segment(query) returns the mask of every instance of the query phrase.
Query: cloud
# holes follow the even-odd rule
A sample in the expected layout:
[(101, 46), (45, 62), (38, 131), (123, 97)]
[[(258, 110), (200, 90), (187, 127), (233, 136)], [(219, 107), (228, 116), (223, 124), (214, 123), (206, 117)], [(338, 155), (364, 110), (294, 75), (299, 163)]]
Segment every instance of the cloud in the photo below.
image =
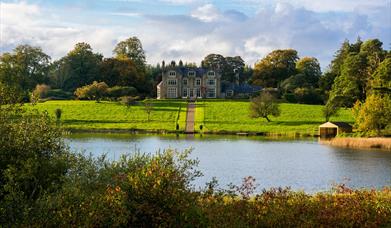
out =
[(220, 12), (214, 5), (210, 4), (206, 4), (204, 5), (199, 7), (191, 13), (191, 16), (205, 22), (211, 22), (216, 20), (220, 18), (221, 17), (221, 13)]
[[(321, 11), (308, 9), (311, 7), (294, 7), (288, 3), (284, 2), (268, 5), (264, 5), (252, 14), (246, 14), (239, 10), (225, 9), (213, 4), (199, 4), (194, 1), (180, 1), (197, 4), (190, 7), (188, 12), (173, 15), (157, 14), (149, 14), (132, 9), (110, 15), (113, 11), (104, 12), (106, 16), (102, 17), (102, 12), (97, 13), (95, 17), (81, 14), (80, 19), (76, 20), (69, 16), (72, 12), (64, 12), (64, 15), (40, 5), (21, 2), (17, 3), (2, 3), (0, 19), (1, 27), (1, 52), (7, 51), (19, 44), (26, 43), (41, 46), (45, 52), (57, 59), (71, 50), (76, 42), (87, 42), (97, 51), (108, 57), (112, 55), (112, 51), (116, 43), (131, 36), (139, 37), (146, 52), (148, 62), (154, 64), (164, 60), (168, 61), (181, 59), (185, 62), (194, 62), (199, 63), (207, 55), (211, 53), (217, 53), (227, 56), (233, 56), (240, 55), (249, 64), (253, 64), (274, 49), (291, 48), (298, 50), (300, 56), (314, 56), (320, 60), (322, 67), (327, 66), (341, 43), (346, 38), (353, 41), (360, 35), (362, 39), (377, 38), (384, 42), (384, 48), (389, 48), (388, 44), (391, 43), (391, 25), (387, 5), (378, 7), (374, 4), (364, 11), (356, 10), (345, 12), (338, 11), (328, 12), (326, 7)], [(89, 25), (84, 24), (82, 19), (89, 20)], [(357, 1), (365, 4), (362, 0)], [(374, 0), (375, 4), (380, 1)]]

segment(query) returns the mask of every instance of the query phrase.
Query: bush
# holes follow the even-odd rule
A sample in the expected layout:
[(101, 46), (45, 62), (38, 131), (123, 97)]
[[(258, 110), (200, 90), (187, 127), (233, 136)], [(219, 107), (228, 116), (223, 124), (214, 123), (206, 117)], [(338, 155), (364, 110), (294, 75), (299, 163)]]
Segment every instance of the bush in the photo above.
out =
[(111, 98), (116, 98), (128, 96), (133, 96), (137, 95), (137, 89), (133, 87), (127, 87), (115, 86), (113, 87), (108, 89), (108, 96)]
[(61, 131), (55, 127), (47, 113), (42, 114), (36, 113), (23, 113), (22, 109), (16, 106), (10, 106), (4, 107), (0, 106), (0, 210), (0, 224), (6, 226), (13, 226), (27, 220), (34, 215), (35, 202), (46, 193), (53, 193), (61, 186), (65, 174), (70, 164), (68, 159), (70, 155), (66, 146), (63, 142)]
[(73, 99), (74, 97), (72, 93), (71, 92), (67, 92), (60, 89), (49, 89), (47, 93), (47, 97), (53, 99), (64, 100)]
[(292, 103), (297, 103), (297, 100), (295, 94), (291, 93), (285, 93), (283, 96), (283, 97), (287, 102)]
[(127, 106), (128, 107), (129, 107), (136, 104), (139, 99), (140, 101), (140, 97), (136, 96), (137, 97), (127, 96), (123, 96), (125, 97), (120, 97), (120, 101), (122, 104)]
[(75, 94), (78, 99), (82, 99), (95, 100), (99, 102), (101, 99), (107, 95), (108, 88), (109, 88), (105, 82), (99, 82), (94, 81), (93, 84), (87, 85), (76, 89)]
[(298, 102), (298, 103), (311, 104), (322, 104), (323, 102), (322, 96), (321, 96), (319, 92), (314, 89), (308, 88), (296, 88), (294, 92), (296, 98)]

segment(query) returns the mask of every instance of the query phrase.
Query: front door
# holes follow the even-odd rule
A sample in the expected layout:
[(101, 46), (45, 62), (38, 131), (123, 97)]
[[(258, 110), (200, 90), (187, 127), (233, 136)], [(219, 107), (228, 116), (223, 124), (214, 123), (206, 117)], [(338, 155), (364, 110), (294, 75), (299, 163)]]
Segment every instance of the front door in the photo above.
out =
[(190, 89), (190, 92), (189, 97), (192, 98), (194, 97), (194, 94), (193, 89)]

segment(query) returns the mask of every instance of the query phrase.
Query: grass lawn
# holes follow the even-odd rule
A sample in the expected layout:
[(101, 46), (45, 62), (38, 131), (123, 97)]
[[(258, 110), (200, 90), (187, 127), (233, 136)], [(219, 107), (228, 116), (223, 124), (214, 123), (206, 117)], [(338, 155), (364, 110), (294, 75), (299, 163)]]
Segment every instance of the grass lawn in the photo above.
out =
[(61, 122), (65, 128), (70, 129), (84, 130), (105, 129), (134, 129), (157, 130), (175, 130), (177, 121), (178, 121), (181, 130), (183, 130), (185, 126), (186, 112), (186, 103), (178, 100), (169, 100), (161, 101), (153, 100), (153, 110), (150, 116), (150, 121), (148, 121), (148, 117), (145, 111), (142, 103), (128, 108), (126, 106), (116, 102), (110, 102), (102, 101), (101, 103), (97, 103), (94, 101), (75, 101), (49, 101), (42, 103), (40, 103), (35, 106), (28, 105), (27, 107), (31, 109), (37, 109), (40, 111), (48, 111), (49, 114), (54, 117), (55, 109), (59, 108), (62, 109), (62, 113)]
[[(196, 116), (196, 129), (198, 129), (201, 124), (204, 126), (204, 131), (214, 132), (229, 131), (238, 132), (236, 131), (253, 132), (284, 133), (289, 134), (299, 133), (304, 134), (312, 134), (317, 133), (318, 126), (325, 121), (325, 120), (322, 114), (322, 105), (289, 104), (285, 103), (281, 104), (281, 115), (278, 117), (269, 117), (273, 121), (269, 123), (263, 118), (255, 119), (249, 117), (249, 101), (233, 101), (215, 100), (213, 101), (203, 101), (197, 102)], [(354, 122), (350, 109), (344, 109), (339, 112), (339, 117), (332, 117), (330, 121), (342, 121), (352, 123)]]

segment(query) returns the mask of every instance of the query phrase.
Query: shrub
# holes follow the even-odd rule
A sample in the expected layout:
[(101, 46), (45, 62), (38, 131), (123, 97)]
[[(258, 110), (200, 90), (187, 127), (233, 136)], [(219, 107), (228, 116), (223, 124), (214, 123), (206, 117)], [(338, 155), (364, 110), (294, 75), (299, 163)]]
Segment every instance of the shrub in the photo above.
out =
[(133, 96), (137, 95), (137, 89), (133, 87), (127, 87), (115, 86), (108, 89), (108, 96), (112, 98), (116, 98), (128, 96)]
[(140, 98), (141, 97), (135, 96), (136, 97), (130, 96), (122, 96), (124, 97), (120, 97), (120, 102), (128, 107), (129, 107), (136, 104), (137, 102)]
[(66, 146), (63, 142), (61, 131), (54, 126), (47, 113), (42, 114), (36, 113), (24, 113), (22, 109), (16, 106), (0, 107), (0, 209), (0, 224), (7, 226), (14, 226), (34, 215), (35, 202), (46, 193), (53, 193), (61, 186), (64, 176), (70, 164), (68, 159), (70, 155)]
[(311, 104), (322, 104), (323, 102), (322, 96), (320, 94), (317, 90), (310, 88), (296, 88), (294, 92), (296, 99), (298, 103)]
[(76, 89), (75, 94), (78, 99), (82, 99), (95, 100), (99, 102), (101, 99), (107, 95), (108, 88), (109, 88), (106, 83), (102, 82), (97, 83), (99, 82), (94, 81), (93, 84), (87, 85)]
[(71, 92), (67, 92), (60, 89), (49, 89), (47, 93), (47, 97), (53, 99), (62, 99), (66, 100), (69, 99), (73, 99), (74, 96), (73, 95)]

